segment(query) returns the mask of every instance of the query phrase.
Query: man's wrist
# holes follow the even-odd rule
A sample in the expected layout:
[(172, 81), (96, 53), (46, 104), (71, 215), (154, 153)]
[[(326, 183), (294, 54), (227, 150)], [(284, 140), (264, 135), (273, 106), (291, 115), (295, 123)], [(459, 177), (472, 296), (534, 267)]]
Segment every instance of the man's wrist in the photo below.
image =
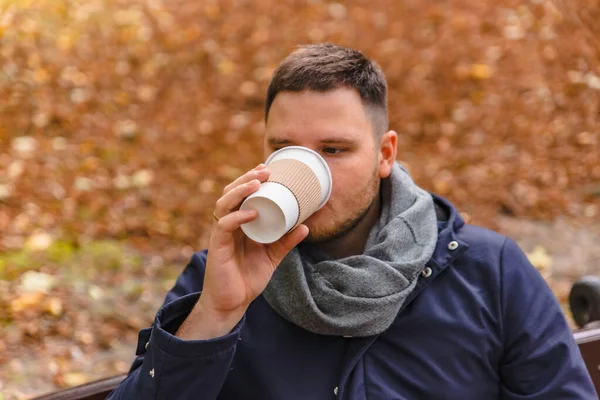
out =
[(237, 310), (228, 312), (219, 312), (209, 307), (201, 301), (202, 297), (200, 298), (190, 313), (178, 330), (175, 335), (184, 340), (209, 340), (224, 336), (230, 333), (243, 317), (246, 310), (241, 308)]

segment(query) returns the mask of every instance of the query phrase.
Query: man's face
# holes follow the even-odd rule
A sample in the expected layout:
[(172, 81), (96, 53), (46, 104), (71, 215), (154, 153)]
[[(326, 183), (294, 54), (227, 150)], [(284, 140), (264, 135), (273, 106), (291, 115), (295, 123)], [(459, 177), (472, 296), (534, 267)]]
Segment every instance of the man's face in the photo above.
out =
[(333, 185), (331, 197), (327, 204), (303, 223), (308, 226), (310, 233), (306, 240), (310, 242), (322, 242), (341, 236), (353, 227), (365, 213), (378, 193), (380, 180), (379, 155), (379, 143), (376, 139), (371, 124), (359, 95), (355, 90), (343, 88), (325, 92), (282, 92), (277, 95), (271, 107), (266, 127), (265, 144), (265, 157), (280, 148), (292, 145), (307, 147), (319, 153), (327, 162), (332, 173)]

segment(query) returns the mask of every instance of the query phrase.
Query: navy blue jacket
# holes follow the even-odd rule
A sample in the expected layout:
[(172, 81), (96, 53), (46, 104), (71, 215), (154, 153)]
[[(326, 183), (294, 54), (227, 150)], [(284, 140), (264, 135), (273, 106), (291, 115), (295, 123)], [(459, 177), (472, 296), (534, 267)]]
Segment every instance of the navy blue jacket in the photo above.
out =
[(505, 399), (522, 400), (597, 399), (596, 393), (577, 346), (557, 300), (546, 283), (514, 241), (489, 230), (466, 224), (452, 205), (442, 198), (435, 196), (436, 204), (446, 210), (448, 221), (439, 223), (439, 237), (434, 254), (419, 278), (417, 285), (390, 328), (379, 336), (359, 338), (316, 335), (285, 320), (273, 311), (261, 295), (252, 303), (242, 321), (227, 336), (205, 341), (184, 341), (173, 335), (193, 307), (202, 288), (206, 251), (196, 253), (169, 293), (152, 326), (140, 332), (135, 361), (127, 378), (108, 398), (113, 400), (198, 399), (316, 400), (325, 399)]

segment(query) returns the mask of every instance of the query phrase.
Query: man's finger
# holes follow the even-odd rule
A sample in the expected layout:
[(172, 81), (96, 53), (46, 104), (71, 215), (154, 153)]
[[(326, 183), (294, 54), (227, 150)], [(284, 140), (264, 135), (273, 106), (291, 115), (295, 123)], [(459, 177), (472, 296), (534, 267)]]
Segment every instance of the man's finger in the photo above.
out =
[(228, 185), (223, 189), (223, 196), (229, 192), (239, 186), (247, 183), (255, 179), (257, 179), (262, 182), (268, 178), (271, 172), (267, 170), (265, 164), (259, 164), (257, 167), (241, 176)]
[(238, 208), (245, 198), (259, 190), (260, 186), (260, 180), (255, 179), (238, 186), (227, 193), (216, 202), (215, 213), (217, 216), (222, 218)]
[(232, 233), (238, 229), (241, 225), (252, 221), (258, 216), (258, 212), (252, 209), (250, 210), (239, 210), (229, 214), (222, 218), (217, 222), (217, 226), (220, 231), (227, 233)]

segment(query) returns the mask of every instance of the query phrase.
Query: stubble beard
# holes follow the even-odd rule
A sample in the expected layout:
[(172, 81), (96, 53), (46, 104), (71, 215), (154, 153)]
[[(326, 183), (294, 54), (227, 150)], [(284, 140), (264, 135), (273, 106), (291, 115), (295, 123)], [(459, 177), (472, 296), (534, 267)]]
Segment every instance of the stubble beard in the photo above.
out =
[(377, 195), (379, 195), (379, 177), (376, 170), (370, 187), (368, 199), (362, 207), (361, 209), (355, 212), (349, 217), (345, 219), (342, 223), (332, 229), (313, 229), (304, 241), (304, 242), (312, 244), (323, 243), (330, 242), (344, 236), (358, 225), (366, 215), (374, 203)]

